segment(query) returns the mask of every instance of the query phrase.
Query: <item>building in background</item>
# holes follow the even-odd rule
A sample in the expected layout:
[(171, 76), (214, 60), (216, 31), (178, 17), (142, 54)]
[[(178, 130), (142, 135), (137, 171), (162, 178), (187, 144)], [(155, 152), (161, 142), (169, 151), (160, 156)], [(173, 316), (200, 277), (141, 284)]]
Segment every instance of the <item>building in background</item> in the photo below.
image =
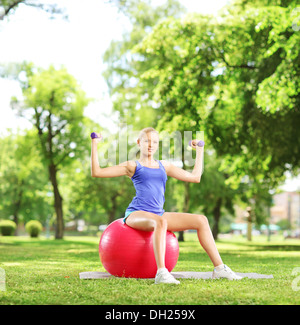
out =
[(271, 208), (271, 223), (275, 224), (285, 219), (290, 225), (292, 229), (296, 229), (300, 227), (300, 192), (294, 192), (284, 192), (274, 195), (273, 200), (273, 205)]
[[(282, 228), (280, 229), (290, 229), (288, 236), (297, 237), (297, 239), (300, 235), (300, 191), (289, 192), (285, 191), (285, 192), (280, 193), (273, 196), (273, 205), (270, 210), (269, 226), (263, 225), (260, 227), (253, 227), (255, 233), (258, 230), (263, 231), (268, 228), (273, 232), (277, 232), (280, 228), (276, 225), (280, 225)], [(239, 233), (246, 234), (247, 230), (247, 217), (246, 219), (247, 211), (240, 207), (236, 206), (235, 209), (236, 215), (235, 222), (231, 224), (231, 230), (235, 233)]]

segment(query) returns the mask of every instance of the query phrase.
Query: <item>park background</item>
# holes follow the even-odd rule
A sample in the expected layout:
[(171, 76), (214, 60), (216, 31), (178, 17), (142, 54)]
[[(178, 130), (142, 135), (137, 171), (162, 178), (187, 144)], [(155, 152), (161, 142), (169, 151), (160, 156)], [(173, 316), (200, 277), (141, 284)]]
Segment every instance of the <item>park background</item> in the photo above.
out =
[[(15, 243), (0, 237), (4, 248), (9, 244), (21, 245), (23, 239), (28, 237), (25, 227), (30, 220), (40, 221), (42, 228), (41, 237), (61, 245), (56, 240), (78, 235), (99, 237), (104, 225), (122, 217), (135, 192), (129, 178), (93, 179), (90, 173), (90, 133), (97, 130), (103, 134), (105, 140), (99, 145), (100, 165), (104, 167), (127, 160), (118, 156), (118, 146), (127, 146), (129, 152), (137, 146), (130, 134), (148, 126), (156, 128), (163, 136), (164, 132), (205, 131), (205, 167), (200, 184), (184, 183), (170, 178), (167, 183), (165, 210), (205, 214), (209, 220), (215, 239), (230, 239), (239, 250), (247, 241), (278, 244), (278, 249), (296, 254), (299, 250), (300, 206), (299, 153), (299, 65), (300, 11), (296, 1), (239, 0), (225, 1), (120, 1), (19, 1), (1, 0), (0, 5), (0, 128), (0, 223), (12, 221), (18, 226), (13, 231)], [(128, 142), (124, 144), (118, 135), (128, 129)], [(115, 161), (108, 161), (108, 150), (116, 150)], [(189, 168), (183, 156), (181, 161), (173, 162), (184, 168)], [(188, 241), (190, 234), (181, 234), (180, 240)], [(250, 246), (254, 251), (269, 247), (261, 246)], [(174, 142), (170, 143), (170, 156), (174, 151)], [(288, 275), (297, 265), (294, 259)], [(24, 241), (24, 250), (30, 242)], [(286, 303), (295, 301), (290, 297)]]

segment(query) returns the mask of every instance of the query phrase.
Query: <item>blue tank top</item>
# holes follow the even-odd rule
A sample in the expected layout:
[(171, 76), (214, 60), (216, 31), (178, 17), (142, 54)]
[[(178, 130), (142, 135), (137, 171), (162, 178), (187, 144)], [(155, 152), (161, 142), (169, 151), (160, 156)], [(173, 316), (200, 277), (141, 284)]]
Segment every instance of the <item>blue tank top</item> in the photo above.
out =
[(167, 175), (164, 167), (159, 160), (159, 168), (151, 168), (143, 166), (137, 161), (136, 162), (137, 166), (134, 174), (131, 179), (132, 179), (136, 192), (136, 195), (131, 202), (126, 210), (127, 211), (134, 211), (139, 210), (151, 212), (156, 214), (160, 214), (164, 212), (163, 205), (164, 207), (165, 197), (164, 195), (165, 191), (165, 187), (167, 179)]

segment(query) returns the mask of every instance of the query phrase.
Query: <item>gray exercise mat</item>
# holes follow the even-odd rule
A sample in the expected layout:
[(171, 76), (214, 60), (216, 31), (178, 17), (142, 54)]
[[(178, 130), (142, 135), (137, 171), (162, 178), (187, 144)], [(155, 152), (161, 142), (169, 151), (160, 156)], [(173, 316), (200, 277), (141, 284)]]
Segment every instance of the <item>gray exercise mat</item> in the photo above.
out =
[[(211, 279), (212, 277), (212, 272), (171, 272), (172, 275), (176, 278), (181, 279), (179, 278), (194, 279)], [(80, 272), (79, 275), (80, 279), (103, 279), (110, 278), (112, 275), (106, 272)], [(254, 273), (242, 273), (234, 272), (238, 275), (244, 278), (247, 277), (247, 278), (256, 279), (269, 279), (273, 278), (273, 275), (269, 275)]]

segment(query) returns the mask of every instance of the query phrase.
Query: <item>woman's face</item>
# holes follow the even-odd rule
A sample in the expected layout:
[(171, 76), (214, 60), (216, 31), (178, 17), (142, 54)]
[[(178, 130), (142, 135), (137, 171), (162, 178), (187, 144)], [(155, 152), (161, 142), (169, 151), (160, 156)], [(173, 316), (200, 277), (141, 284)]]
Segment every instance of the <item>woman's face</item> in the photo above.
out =
[(137, 141), (138, 145), (139, 143), (141, 154), (148, 156), (148, 157), (152, 155), (153, 156), (159, 146), (159, 137), (157, 133), (155, 132), (149, 132), (145, 134), (139, 139)]

